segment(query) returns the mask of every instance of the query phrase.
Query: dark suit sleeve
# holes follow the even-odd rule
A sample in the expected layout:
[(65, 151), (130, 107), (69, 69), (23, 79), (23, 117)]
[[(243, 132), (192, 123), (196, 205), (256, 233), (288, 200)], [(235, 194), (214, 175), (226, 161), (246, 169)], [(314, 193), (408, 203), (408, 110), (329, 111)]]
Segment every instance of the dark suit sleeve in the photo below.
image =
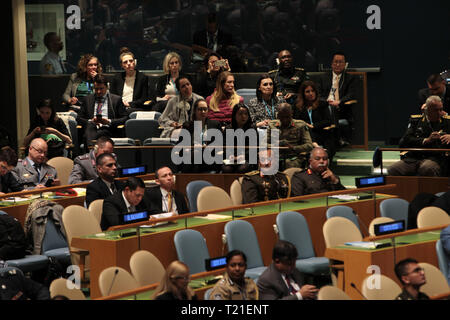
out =
[(87, 124), (90, 119), (90, 117), (88, 112), (89, 104), (93, 99), (90, 99), (89, 96), (86, 96), (82, 98), (81, 108), (77, 117), (77, 121), (79, 125), (80, 124), (84, 127), (86, 127)]
[(119, 214), (123, 211), (125, 211), (125, 209), (121, 207), (120, 198), (119, 200), (118, 195), (113, 195), (106, 198), (103, 203), (103, 211), (101, 221), (101, 226), (102, 230), (106, 230), (107, 229), (111, 226), (119, 225)]
[(279, 275), (275, 273), (271, 270), (271, 266), (269, 266), (258, 279), (257, 283), (259, 294), (259, 300), (298, 300), (296, 295), (288, 295), (284, 296), (282, 285), (285, 285), (280, 282)]
[(329, 106), (325, 103), (320, 103), (316, 110), (313, 111), (313, 115), (315, 115), (313, 120), (314, 122), (314, 128), (319, 129), (321, 129), (331, 125), (331, 119), (328, 107)]
[(156, 89), (156, 96), (159, 97), (164, 97), (165, 93), (165, 91), (167, 83), (167, 75), (165, 75), (160, 77), (159, 77), (157, 82)]
[[(2, 182), (5, 181), (5, 185), (2, 186), (2, 190), (5, 190), (3, 191), (4, 193), (11, 192), (18, 192), (23, 190), (24, 189), (22, 185), (20, 185), (18, 181), (13, 175), (11, 172), (8, 172), (4, 177), (4, 181), (2, 178)], [(3, 186), (4, 187), (6, 188), (3, 189)]]
[(144, 102), (148, 99), (148, 77), (144, 74), (140, 72), (137, 72), (136, 81), (133, 91), (133, 100), (134, 101), (130, 102), (130, 107), (135, 108), (141, 108), (144, 106)]
[(110, 98), (113, 104), (112, 108), (113, 107), (114, 108), (116, 117), (115, 119), (111, 119), (111, 125), (112, 127), (116, 127), (119, 125), (124, 124), (127, 119), (128, 115), (125, 107), (123, 104), (121, 97), (116, 95)]
[(123, 92), (119, 92), (119, 88), (123, 85), (121, 85), (123, 82), (121, 73), (117, 73), (112, 79), (110, 89), (109, 88), (110, 93), (121, 96)]
[(345, 73), (345, 88), (344, 95), (341, 95), (339, 101), (340, 99), (340, 107), (352, 107), (348, 105), (345, 105), (345, 102), (355, 99), (356, 93), (356, 88), (357, 80), (355, 76), (351, 74)]
[(190, 212), (185, 196), (181, 193), (177, 192), (175, 193), (176, 197), (177, 210), (179, 214), (189, 213)]
[(259, 201), (258, 192), (258, 187), (255, 182), (248, 177), (244, 176), (241, 188), (242, 188), (243, 202), (245, 204), (250, 203), (254, 203)]
[(101, 196), (101, 191), (99, 190), (99, 186), (96, 180), (94, 180), (94, 181), (87, 185), (86, 191), (86, 195), (85, 199), (86, 203), (86, 206), (89, 207), (90, 203), (98, 199), (103, 199), (102, 194)]
[(150, 215), (162, 213), (162, 201), (161, 196), (158, 195), (159, 192), (158, 187), (151, 187), (153, 188), (146, 189), (144, 196), (143, 201), (145, 201), (147, 207)]

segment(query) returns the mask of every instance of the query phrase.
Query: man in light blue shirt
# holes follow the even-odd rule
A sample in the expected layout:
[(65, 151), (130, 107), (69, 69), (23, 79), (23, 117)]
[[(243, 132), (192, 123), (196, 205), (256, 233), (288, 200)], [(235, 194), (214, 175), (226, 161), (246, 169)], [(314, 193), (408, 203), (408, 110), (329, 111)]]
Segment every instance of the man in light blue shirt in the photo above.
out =
[(60, 37), (54, 32), (48, 32), (44, 37), (44, 43), (48, 50), (48, 51), (41, 60), (40, 65), (40, 70), (41, 74), (62, 74), (67, 73), (63, 62), (60, 56), (59, 57), (59, 53), (63, 48), (63, 44)]

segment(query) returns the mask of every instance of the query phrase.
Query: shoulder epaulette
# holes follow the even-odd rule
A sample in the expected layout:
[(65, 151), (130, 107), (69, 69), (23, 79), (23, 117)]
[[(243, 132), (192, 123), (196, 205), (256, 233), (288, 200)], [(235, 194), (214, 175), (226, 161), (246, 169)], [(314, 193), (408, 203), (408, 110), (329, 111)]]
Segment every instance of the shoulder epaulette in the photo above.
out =
[(251, 171), (244, 174), (250, 176), (251, 176), (259, 174), (259, 171), (257, 170), (253, 170), (255, 171)]
[(424, 116), (422, 114), (418, 114), (416, 115), (411, 115), (410, 118), (415, 119), (421, 118)]
[(445, 115), (441, 118), (448, 119), (450, 119), (450, 116), (449, 115)]
[(299, 67), (295, 67), (295, 70), (304, 71), (304, 69)]
[(278, 69), (275, 69), (268, 72), (270, 75), (270, 73), (274, 73), (278, 71)]

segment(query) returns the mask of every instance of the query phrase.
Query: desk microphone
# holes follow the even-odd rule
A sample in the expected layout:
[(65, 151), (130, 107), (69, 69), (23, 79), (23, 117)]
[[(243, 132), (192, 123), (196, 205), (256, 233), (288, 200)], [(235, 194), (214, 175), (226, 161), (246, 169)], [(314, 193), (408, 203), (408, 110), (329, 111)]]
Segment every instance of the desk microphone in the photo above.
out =
[(356, 212), (353, 211), (353, 212), (357, 218), (360, 223), (361, 224), (362, 224), (364, 228), (367, 233), (368, 236), (370, 236), (370, 234), (369, 230), (365, 224)]
[(119, 269), (115, 269), (113, 278), (112, 279), (110, 287), (108, 291), (107, 297), (108, 296), (109, 296), (111, 291), (117, 275), (119, 271)]
[(351, 287), (352, 287), (358, 292), (361, 297), (363, 297), (364, 300), (368, 300), (356, 286), (353, 282), (350, 283)]

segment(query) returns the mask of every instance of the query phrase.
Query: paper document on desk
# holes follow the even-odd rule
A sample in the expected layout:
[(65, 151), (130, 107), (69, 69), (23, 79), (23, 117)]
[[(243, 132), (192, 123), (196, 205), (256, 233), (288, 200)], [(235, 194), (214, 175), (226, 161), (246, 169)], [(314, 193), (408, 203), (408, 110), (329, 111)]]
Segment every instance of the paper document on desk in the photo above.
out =
[(382, 244), (383, 243), (378, 242), (368, 241), (369, 242), (363, 241), (358, 241), (354, 242), (346, 242), (345, 245), (361, 248), (374, 249), (378, 248), (376, 247), (378, 246)]
[(230, 218), (230, 216), (228, 215), (213, 214), (209, 214), (205, 216), (194, 217), (194, 218), (198, 218), (210, 220), (218, 220)]
[(30, 200), (30, 198), (14, 197), (8, 197), (10, 198), (5, 198), (1, 199), (1, 202), (5, 202), (12, 203), (28, 201)]
[(329, 196), (329, 198), (333, 198), (336, 199), (349, 201), (353, 200), (357, 200), (358, 198), (358, 196), (351, 195), (347, 195), (343, 194), (345, 195), (337, 195)]

